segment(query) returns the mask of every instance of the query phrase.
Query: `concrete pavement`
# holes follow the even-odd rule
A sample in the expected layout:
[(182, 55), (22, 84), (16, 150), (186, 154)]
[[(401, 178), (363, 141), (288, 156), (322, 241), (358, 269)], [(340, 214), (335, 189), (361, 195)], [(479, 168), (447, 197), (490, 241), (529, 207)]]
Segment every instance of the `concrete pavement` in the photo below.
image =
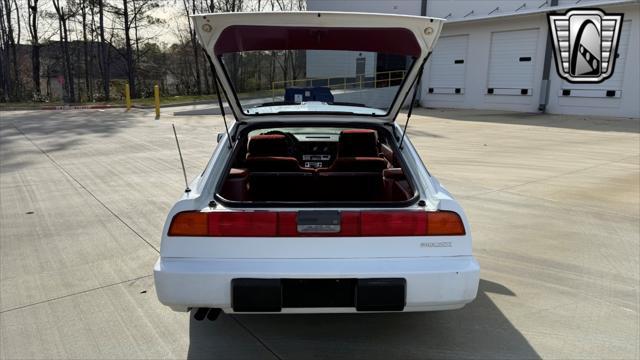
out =
[(223, 128), (220, 116), (164, 116), (156, 121), (152, 110), (103, 110), (0, 112), (0, 358), (245, 358), (249, 359), (350, 358), (638, 358), (640, 330), (639, 306), (640, 210), (640, 123), (638, 119), (609, 119), (493, 112), (416, 109), (408, 133), (432, 173), (461, 200), (472, 226), (475, 253), (482, 266), (480, 289), (477, 300), (460, 311), (418, 314), (242, 316), (222, 316), (215, 322), (195, 322), (186, 314), (172, 312), (157, 302), (151, 274), (159, 246), (160, 232), (170, 205), (182, 193), (183, 181), (171, 128), (175, 122), (190, 178), (203, 169)]

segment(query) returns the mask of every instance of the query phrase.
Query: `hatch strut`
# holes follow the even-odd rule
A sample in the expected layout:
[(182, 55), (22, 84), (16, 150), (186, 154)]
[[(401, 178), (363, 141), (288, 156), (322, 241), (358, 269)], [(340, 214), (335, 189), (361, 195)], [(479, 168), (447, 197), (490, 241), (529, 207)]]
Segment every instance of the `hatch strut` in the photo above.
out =
[(399, 144), (399, 149), (402, 150), (403, 148), (403, 140), (404, 140), (410, 118), (412, 114), (412, 110), (416, 101), (416, 97), (418, 90), (419, 85), (422, 77), (424, 66), (429, 56), (427, 56), (424, 61), (421, 65), (418, 71), (417, 77), (414, 81), (414, 90), (407, 114), (407, 118), (404, 126), (402, 135)]
[(220, 93), (219, 81), (215, 67), (209, 55), (205, 50), (204, 52), (208, 60), (210, 66), (213, 73), (215, 87), (218, 103), (224, 123), (230, 149), (233, 147), (232, 142), (232, 138), (229, 133), (229, 129), (226, 121), (225, 112), (222, 100)]

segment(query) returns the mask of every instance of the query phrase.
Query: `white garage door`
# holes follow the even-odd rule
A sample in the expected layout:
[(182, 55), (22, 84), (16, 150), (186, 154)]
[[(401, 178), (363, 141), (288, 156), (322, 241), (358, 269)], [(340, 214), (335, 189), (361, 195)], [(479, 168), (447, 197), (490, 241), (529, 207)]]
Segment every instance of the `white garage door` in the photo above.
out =
[(466, 62), (468, 41), (468, 35), (440, 37), (430, 58), (430, 74), (428, 88), (428, 93), (451, 94), (464, 94)]
[(561, 91), (560, 96), (567, 97), (611, 98), (619, 98), (621, 95), (623, 83), (626, 58), (629, 45), (631, 29), (631, 21), (624, 21), (621, 29), (616, 61), (613, 75), (608, 79), (599, 84), (574, 84), (564, 81)]
[(498, 95), (531, 95), (533, 87), (538, 37), (538, 29), (525, 30), (498, 32), (492, 33), (490, 53), (489, 76), (487, 90), (487, 94)]

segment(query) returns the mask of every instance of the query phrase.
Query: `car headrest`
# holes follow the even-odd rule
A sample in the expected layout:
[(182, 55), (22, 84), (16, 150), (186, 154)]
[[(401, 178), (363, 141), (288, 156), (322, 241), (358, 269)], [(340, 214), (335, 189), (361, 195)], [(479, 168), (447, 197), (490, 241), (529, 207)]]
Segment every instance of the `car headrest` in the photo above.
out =
[(378, 157), (339, 157), (328, 170), (335, 172), (379, 172), (388, 168), (388, 162), (384, 158)]
[(377, 132), (375, 130), (365, 129), (352, 129), (348, 130), (344, 130), (340, 133), (338, 155), (340, 157), (375, 157), (379, 156)]
[(247, 157), (278, 156), (287, 156), (289, 152), (289, 145), (285, 136), (280, 134), (263, 134), (261, 135), (256, 135), (250, 138), (247, 147)]

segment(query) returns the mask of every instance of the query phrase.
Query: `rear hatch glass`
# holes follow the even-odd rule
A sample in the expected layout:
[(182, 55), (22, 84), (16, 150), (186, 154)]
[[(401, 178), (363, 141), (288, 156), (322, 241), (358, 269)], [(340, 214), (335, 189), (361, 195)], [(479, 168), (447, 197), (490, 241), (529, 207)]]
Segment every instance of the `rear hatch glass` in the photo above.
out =
[(350, 28), (239, 26), (230, 26), (222, 32), (215, 46), (215, 53), (222, 57), (222, 63), (233, 87), (239, 97), (243, 112), (252, 115), (288, 112), (339, 112), (380, 115), (386, 114), (415, 58), (420, 55), (420, 48), (413, 33), (403, 28), (378, 29), (374, 28)]
[(338, 113), (350, 113), (370, 115), (383, 115), (387, 113), (398, 91), (414, 61), (412, 57), (404, 55), (376, 52), (331, 50), (268, 50), (264, 51), (249, 51), (223, 54), (222, 60), (233, 86), (238, 93), (243, 112), (249, 115), (301, 112), (318, 113), (323, 112)]

